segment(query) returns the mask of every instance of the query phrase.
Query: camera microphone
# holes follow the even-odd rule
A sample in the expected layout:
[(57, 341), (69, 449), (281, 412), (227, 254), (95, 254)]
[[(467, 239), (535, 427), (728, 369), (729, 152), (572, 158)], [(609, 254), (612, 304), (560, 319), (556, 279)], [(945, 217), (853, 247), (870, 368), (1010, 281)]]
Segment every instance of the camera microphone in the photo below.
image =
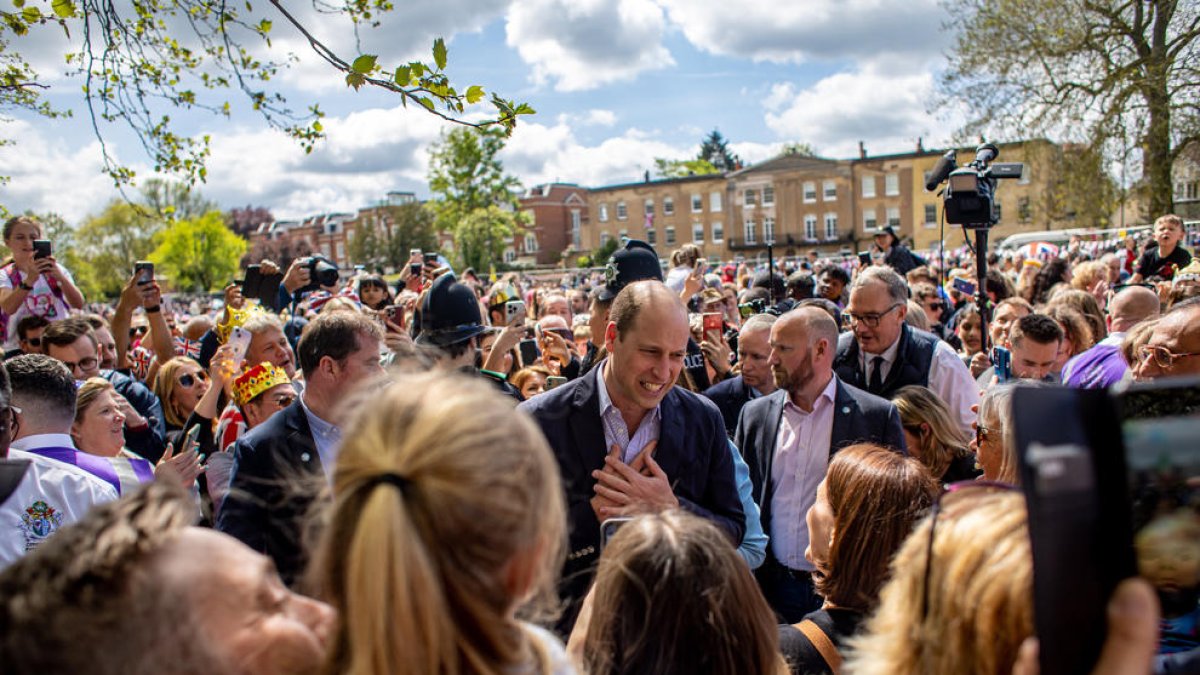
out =
[(985, 165), (995, 160), (999, 153), (998, 147), (991, 143), (985, 143), (977, 148), (975, 159), (976, 163), (979, 163)]
[(935, 164), (925, 185), (925, 189), (930, 192), (935, 191), (938, 187), (956, 167), (956, 150), (948, 150)]

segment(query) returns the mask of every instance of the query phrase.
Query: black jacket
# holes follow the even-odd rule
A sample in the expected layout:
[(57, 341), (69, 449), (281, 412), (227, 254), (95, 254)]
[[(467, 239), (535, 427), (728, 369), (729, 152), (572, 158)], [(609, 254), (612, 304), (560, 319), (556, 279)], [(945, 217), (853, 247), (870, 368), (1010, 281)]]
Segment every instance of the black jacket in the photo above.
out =
[[(599, 380), (601, 369), (593, 368), (588, 374), (522, 403), (518, 409), (531, 415), (544, 433), (560, 467), (567, 501), (569, 545), (560, 593), (569, 603), (581, 600), (588, 589), (600, 551), (600, 528), (591, 506), (596, 481), (590, 473), (603, 467), (606, 455), (605, 438), (600, 412)], [(711, 520), (727, 533), (734, 547), (741, 542), (745, 529), (745, 518), (736, 486), (733, 462), (721, 415), (715, 406), (705, 398), (676, 386), (669, 391), (661, 403), (661, 431), (654, 457), (669, 479), (682, 508)], [(574, 619), (574, 610), (568, 609), (560, 627), (569, 628)]]
[[(903, 324), (901, 328), (900, 343), (895, 360), (882, 384), (882, 390), (874, 393), (889, 400), (899, 388), (909, 385), (928, 386), (929, 374), (938, 340), (933, 334)], [(863, 390), (867, 389), (868, 379), (861, 369), (859, 358), (859, 346), (852, 331), (839, 335), (838, 348), (833, 367), (836, 374), (845, 383)]]
[(326, 484), (323, 468), (304, 409), (298, 399), (259, 426), (252, 429), (236, 442), (233, 449), (235, 461), (228, 495), (221, 506), (216, 529), (235, 537), (251, 548), (271, 557), (285, 583), (292, 586), (303, 572), (307, 559), (302, 533), (311, 506)]
[[(774, 487), (771, 480), (773, 460), (775, 456), (780, 424), (788, 392), (782, 389), (748, 403), (743, 409), (734, 441), (748, 465), (753, 488), (753, 495), (760, 508), (764, 531), (770, 533), (771, 505)], [(888, 401), (850, 386), (839, 380), (834, 401), (834, 418), (828, 451), (831, 456), (844, 447), (861, 442), (871, 442), (905, 453), (907, 452), (899, 414), (895, 406)]]
[(738, 376), (722, 381), (704, 391), (703, 395), (713, 401), (721, 411), (728, 433), (731, 437), (736, 430), (739, 417), (742, 409), (751, 399), (751, 388), (744, 383), (742, 376)]

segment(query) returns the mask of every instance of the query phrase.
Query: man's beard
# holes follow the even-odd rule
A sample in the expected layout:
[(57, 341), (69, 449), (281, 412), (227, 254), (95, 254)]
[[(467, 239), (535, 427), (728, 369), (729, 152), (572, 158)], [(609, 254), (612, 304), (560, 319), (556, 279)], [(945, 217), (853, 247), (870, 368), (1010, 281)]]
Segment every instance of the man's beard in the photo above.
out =
[(787, 391), (792, 394), (802, 391), (806, 386), (812, 382), (815, 376), (813, 365), (813, 355), (810, 351), (793, 371), (789, 373), (778, 367), (772, 368), (772, 373), (776, 386)]

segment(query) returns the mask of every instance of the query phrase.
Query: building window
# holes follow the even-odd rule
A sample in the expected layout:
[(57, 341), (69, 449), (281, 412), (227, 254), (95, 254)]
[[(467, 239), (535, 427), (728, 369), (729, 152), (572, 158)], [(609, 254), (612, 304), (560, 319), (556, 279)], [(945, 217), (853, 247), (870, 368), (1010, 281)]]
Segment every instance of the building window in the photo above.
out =
[(627, 207), (625, 201), (618, 201), (616, 208), (616, 214), (617, 220), (623, 221), (627, 219)]
[(824, 218), (825, 230), (825, 239), (829, 240), (833, 240), (837, 239), (838, 233), (838, 218), (836, 213), (827, 213)]
[(1021, 197), (1018, 201), (1018, 213), (1019, 221), (1023, 223), (1028, 223), (1031, 219), (1031, 214), (1030, 197)]
[(619, 240), (622, 245), (629, 239), (628, 234), (628, 230), (623, 229), (619, 233)]
[(890, 173), (885, 176), (885, 194), (888, 196), (895, 196), (899, 195), (899, 175), (895, 173)]
[(775, 239), (775, 219), (772, 217), (766, 217), (763, 221), (763, 227), (764, 243), (773, 243)]
[(653, 198), (647, 198), (644, 203), (644, 211), (645, 215), (653, 215), (655, 206)]
[(711, 224), (712, 238), (713, 243), (719, 243), (723, 242), (723, 226), (721, 222), (715, 222)]
[(754, 208), (757, 203), (757, 191), (750, 189), (744, 190), (744, 208)]
[(672, 245), (676, 243), (675, 227), (671, 226), (668, 226), (666, 229), (666, 245)]
[(805, 182), (803, 185), (803, 201), (806, 203), (812, 203), (816, 201), (816, 187), (814, 182)]
[(654, 246), (657, 242), (657, 233), (656, 229), (652, 228), (646, 231), (646, 242)]
[(719, 212), (723, 209), (722, 197), (722, 193), (715, 191), (710, 193), (710, 212)]
[(600, 203), (598, 207), (598, 220), (601, 222), (607, 222), (609, 219), (608, 211), (608, 207), (607, 203)]
[(871, 231), (877, 228), (877, 219), (876, 212), (873, 208), (868, 210), (864, 210), (864, 216), (863, 225), (865, 231)]
[(516, 251), (511, 247), (509, 247), (504, 250), (503, 256), (504, 262), (510, 264), (516, 261)]
[(670, 197), (663, 197), (663, 216), (669, 216), (674, 214), (674, 210), (673, 199)]
[(874, 176), (862, 176), (862, 186), (861, 190), (863, 198), (874, 198), (876, 195), (876, 180)]
[(1022, 172), (1017, 184), (1026, 185), (1030, 183), (1030, 175), (1029, 169), (1027, 165), (1023, 165)]
[(1000, 222), (1002, 219), (1002, 204), (998, 201), (994, 203), (993, 209), (994, 213), (994, 218), (996, 222)]
[(937, 204), (924, 204), (924, 221), (926, 225), (936, 224), (937, 218)]
[(762, 197), (762, 203), (764, 207), (773, 206), (775, 201), (775, 194), (773, 186), (767, 186), (763, 188)]
[(887, 225), (893, 227), (900, 227), (900, 209), (897, 207), (889, 207), (887, 210)]
[(536, 253), (538, 250), (538, 241), (535, 233), (526, 233), (524, 239), (524, 249), (526, 253)]
[(693, 223), (693, 243), (698, 244), (702, 244), (704, 240), (704, 227), (702, 223)]
[(755, 230), (756, 224), (754, 220), (746, 220), (744, 224), (744, 236), (746, 244), (755, 244), (757, 240)]
[(606, 231), (600, 233), (599, 246), (602, 248), (606, 246), (610, 242), (611, 238), (611, 234)]
[(581, 234), (581, 215), (579, 210), (571, 210), (571, 221), (572, 243), (573, 248), (577, 250), (582, 249)]
[(809, 214), (804, 217), (805, 239), (808, 240), (817, 240), (817, 219), (815, 215)]
[(701, 194), (692, 194), (691, 197), (691, 211), (694, 213), (701, 213), (703, 210), (703, 200)]
[(834, 201), (837, 197), (837, 190), (835, 181), (831, 180), (827, 180), (823, 182), (823, 197), (825, 201)]

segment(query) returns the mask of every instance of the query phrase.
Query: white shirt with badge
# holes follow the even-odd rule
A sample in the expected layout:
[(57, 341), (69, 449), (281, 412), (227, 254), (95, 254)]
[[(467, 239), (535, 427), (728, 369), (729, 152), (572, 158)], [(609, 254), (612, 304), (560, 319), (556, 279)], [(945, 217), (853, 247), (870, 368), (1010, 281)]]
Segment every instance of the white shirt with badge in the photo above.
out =
[(111, 485), (71, 465), (20, 450), (10, 448), (7, 458), (15, 460), (29, 460), (30, 464), (13, 494), (0, 505), (0, 568), (6, 567), (35, 548), (63, 527), (79, 520), (94, 506), (117, 499), (117, 492)]

